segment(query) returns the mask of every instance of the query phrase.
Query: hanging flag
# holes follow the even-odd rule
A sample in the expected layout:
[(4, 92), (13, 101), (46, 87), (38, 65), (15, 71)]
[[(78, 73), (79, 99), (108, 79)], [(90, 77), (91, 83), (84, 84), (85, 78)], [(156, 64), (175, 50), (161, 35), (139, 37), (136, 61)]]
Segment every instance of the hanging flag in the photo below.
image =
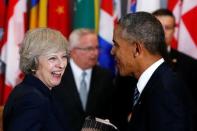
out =
[(5, 41), (1, 51), (1, 60), (5, 63), (6, 67), (5, 74), (5, 78), (4, 97), (3, 101), (5, 102), (12, 89), (20, 80), (20, 76), (21, 72), (19, 68), (19, 45), (24, 37), (25, 31), (25, 22), (26, 14), (25, 14), (27, 9), (26, 8), (27, 1), (25, 0), (9, 0), (7, 13), (6, 22), (6, 30), (4, 40)]
[[(6, 12), (6, 6), (4, 0), (0, 0), (0, 51), (1, 53), (1, 48), (3, 44), (2, 40), (4, 33), (4, 27)], [(4, 86), (5, 70), (3, 62), (0, 60), (0, 105), (2, 105), (2, 101), (3, 101), (2, 99)]]
[(4, 0), (0, 0), (0, 50), (2, 46), (2, 39), (4, 31), (5, 15), (6, 17), (5, 13), (6, 15), (6, 6)]
[(183, 0), (185, 1), (179, 0), (171, 0), (169, 1), (168, 2), (168, 9), (170, 9), (173, 13), (175, 17), (176, 21), (176, 27), (174, 37), (174, 39), (172, 43), (172, 47), (192, 57), (197, 59), (197, 35), (196, 37), (197, 30), (197, 26), (194, 24), (193, 23), (197, 22), (197, 0)]
[(114, 25), (113, 16), (113, 0), (102, 0), (101, 5), (100, 15), (99, 32), (99, 42), (100, 50), (99, 59), (99, 63), (102, 67), (110, 69), (114, 72), (115, 71), (114, 62), (113, 58), (110, 53), (112, 46), (112, 41)]
[(39, 4), (39, 0), (31, 0), (30, 5), (30, 16), (29, 25), (29, 29), (33, 29), (37, 27), (38, 27), (38, 14)]
[(181, 11), (181, 19), (179, 28), (178, 45), (178, 50), (192, 57), (197, 59), (197, 25), (195, 24), (193, 24), (197, 22), (197, 0), (184, 0), (183, 3)]
[(69, 35), (71, 31), (71, 22), (70, 5), (69, 0), (49, 0), (48, 3), (48, 27), (59, 30), (63, 35), (64, 33), (64, 36), (68, 38)]
[(146, 11), (151, 13), (156, 10), (160, 8), (160, 0), (137, 0), (136, 11)]
[(179, 31), (178, 33), (180, 23), (181, 13), (182, 4), (182, 0), (169, 0), (168, 3), (168, 9), (171, 10), (175, 17), (175, 21), (176, 23), (174, 35), (171, 43), (171, 47), (175, 49), (177, 49), (178, 43), (178, 35)]
[(47, 27), (47, 12), (48, 0), (31, 0), (30, 3), (30, 16), (29, 25), (29, 29), (33, 29), (39, 27)]
[(179, 3), (183, 0), (168, 0), (167, 5), (169, 10), (173, 11), (173, 10), (178, 7), (176, 7), (178, 4)]
[(39, 3), (39, 7), (38, 22), (38, 27), (47, 27), (47, 14), (48, 0), (40, 0)]
[(98, 33), (99, 21), (99, 17), (100, 13), (99, 15), (100, 5), (100, 1), (98, 0), (94, 0), (94, 13), (95, 21), (94, 19), (95, 23), (95, 32)]
[(121, 1), (119, 0), (113, 0), (113, 18), (114, 24), (117, 23), (118, 19), (119, 20), (121, 16)]
[(111, 50), (113, 42), (112, 43), (113, 36), (114, 24), (117, 19), (120, 18), (120, 13), (121, 15), (120, 9), (121, 5), (119, 0), (102, 0), (101, 5), (100, 15), (99, 32), (99, 43), (100, 49), (99, 60), (99, 64), (103, 67), (112, 70), (113, 73), (115, 73), (115, 64), (114, 59), (111, 54)]
[(127, 5), (127, 13), (129, 13), (136, 12), (136, 8), (137, 0), (128, 0)]
[(95, 24), (94, 9), (94, 0), (75, 0), (74, 7), (74, 29), (79, 28), (83, 28), (81, 27), (86, 28), (95, 29)]

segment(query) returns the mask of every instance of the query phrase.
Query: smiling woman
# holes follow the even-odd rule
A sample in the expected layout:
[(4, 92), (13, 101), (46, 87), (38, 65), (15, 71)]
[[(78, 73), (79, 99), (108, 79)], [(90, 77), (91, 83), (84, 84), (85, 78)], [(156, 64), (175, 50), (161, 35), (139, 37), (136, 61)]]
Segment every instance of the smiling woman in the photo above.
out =
[[(34, 76), (38, 78), (50, 89), (55, 86), (56, 86), (60, 83), (61, 77), (64, 71), (67, 64), (67, 46), (65, 38), (58, 32), (50, 29), (39, 29), (31, 31), (26, 35), (26, 37), (21, 45), (20, 56), (21, 54), (20, 64), (21, 70), (28, 74), (30, 73), (34, 74)], [(59, 79), (54, 79), (57, 78)]]
[(4, 131), (15, 131), (16, 129), (22, 131), (42, 131), (66, 131), (67, 127), (64, 119), (66, 118), (61, 111), (54, 111), (54, 109), (58, 110), (59, 109), (58, 105), (55, 100), (51, 94), (51, 89), (59, 84), (61, 80), (62, 76), (67, 65), (68, 54), (67, 47), (67, 41), (61, 33), (55, 30), (47, 28), (39, 28), (30, 31), (27, 33), (21, 45), (20, 52), (20, 66), (21, 70), (25, 73), (25, 77), (23, 81), (18, 85), (14, 89), (9, 97), (4, 109), (3, 118), (3, 125)]

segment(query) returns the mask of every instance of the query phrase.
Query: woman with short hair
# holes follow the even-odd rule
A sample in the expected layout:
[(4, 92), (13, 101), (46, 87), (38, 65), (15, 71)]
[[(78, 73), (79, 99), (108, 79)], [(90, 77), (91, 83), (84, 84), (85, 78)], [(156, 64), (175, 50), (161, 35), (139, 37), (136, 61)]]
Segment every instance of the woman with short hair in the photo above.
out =
[(4, 131), (60, 131), (67, 131), (66, 120), (64, 115), (58, 107), (58, 104), (53, 97), (51, 93), (51, 89), (59, 84), (61, 80), (62, 76), (67, 65), (68, 56), (67, 41), (63, 35), (58, 31), (52, 29), (46, 28), (36, 28), (38, 29), (31, 30), (27, 33), (20, 47), (20, 69), (24, 72), (25, 76), (23, 81), (14, 88), (9, 97), (4, 109), (3, 116), (3, 125)]

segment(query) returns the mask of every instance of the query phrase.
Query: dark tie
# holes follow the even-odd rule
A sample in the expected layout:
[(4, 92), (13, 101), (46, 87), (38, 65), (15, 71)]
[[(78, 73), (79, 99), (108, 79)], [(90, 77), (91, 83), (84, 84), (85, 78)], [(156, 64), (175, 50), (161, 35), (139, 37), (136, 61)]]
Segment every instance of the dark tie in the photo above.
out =
[(136, 85), (135, 87), (133, 101), (133, 107), (136, 105), (139, 98), (140, 94)]
[(87, 74), (84, 70), (82, 73), (82, 78), (80, 84), (80, 90), (79, 91), (82, 104), (84, 110), (85, 110), (87, 99), (87, 82), (86, 84), (85, 78)]

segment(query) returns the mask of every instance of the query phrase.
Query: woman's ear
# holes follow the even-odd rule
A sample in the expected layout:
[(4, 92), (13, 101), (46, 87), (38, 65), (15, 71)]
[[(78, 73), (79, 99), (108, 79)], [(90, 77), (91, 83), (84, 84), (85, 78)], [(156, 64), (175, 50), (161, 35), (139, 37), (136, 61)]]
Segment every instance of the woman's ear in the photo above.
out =
[(31, 71), (34, 75), (36, 71), (38, 66), (38, 60), (35, 56), (35, 58), (33, 58), (33, 61)]

